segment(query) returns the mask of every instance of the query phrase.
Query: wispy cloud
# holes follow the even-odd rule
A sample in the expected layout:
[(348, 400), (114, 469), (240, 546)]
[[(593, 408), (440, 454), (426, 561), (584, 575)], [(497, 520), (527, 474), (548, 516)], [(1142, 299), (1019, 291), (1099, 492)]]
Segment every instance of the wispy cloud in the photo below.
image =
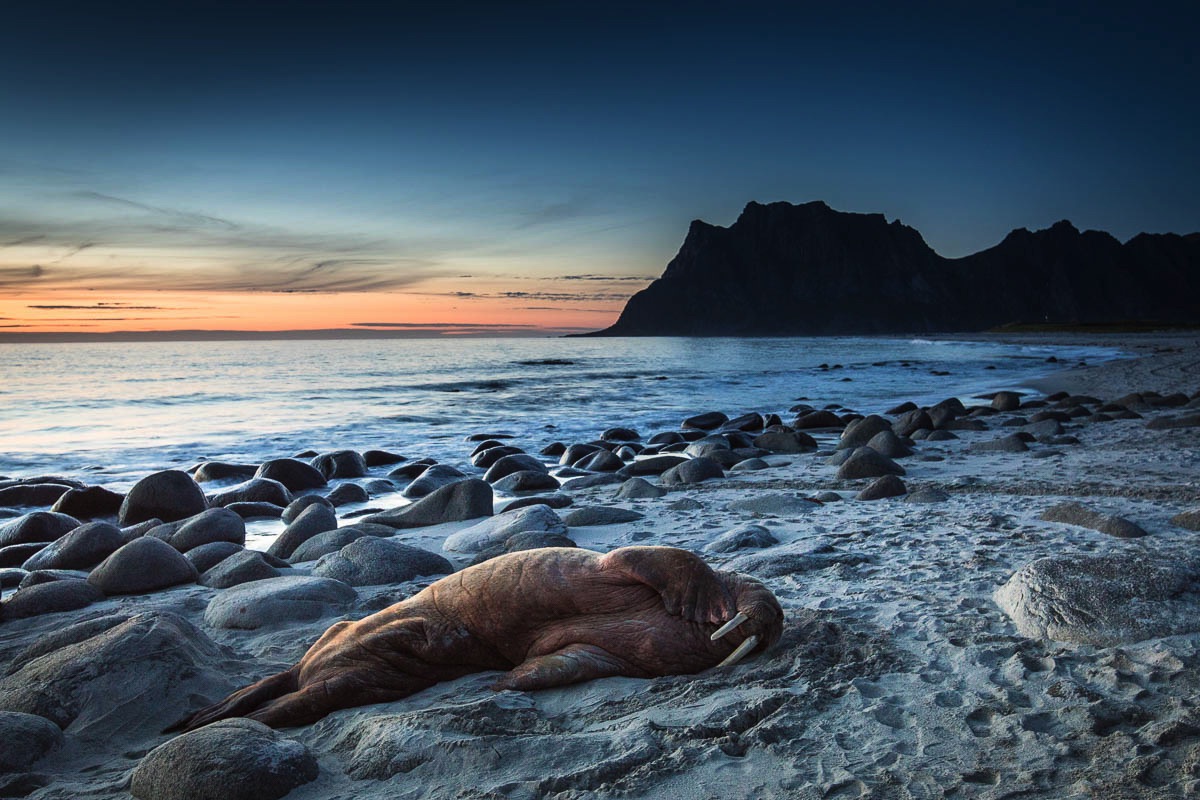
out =
[(124, 312), (132, 310), (180, 310), (182, 309), (156, 306), (145, 306), (114, 302), (108, 303), (102, 302), (97, 304), (87, 305), (65, 305), (33, 304), (25, 306), (30, 309), (45, 310), (92, 310), (112, 312)]
[(552, 277), (551, 280), (574, 281), (592, 281), (615, 282), (648, 282), (656, 279), (652, 276), (631, 276), (588, 274), (581, 274), (577, 275), (564, 275)]
[[(7, 248), (35, 248), (37, 263), (13, 264), (13, 255), (0, 264), (0, 289), (26, 290), (79, 288), (128, 289), (169, 289), (179, 291), (341, 292), (387, 290), (411, 286), (443, 272), (443, 259), (454, 243), (413, 236), (409, 239), (390, 239), (316, 230), (297, 230), (240, 222), (218, 216), (155, 205), (95, 191), (69, 191), (64, 212), (51, 218), (0, 216), (0, 238)], [(87, 260), (76, 258), (90, 250)]]

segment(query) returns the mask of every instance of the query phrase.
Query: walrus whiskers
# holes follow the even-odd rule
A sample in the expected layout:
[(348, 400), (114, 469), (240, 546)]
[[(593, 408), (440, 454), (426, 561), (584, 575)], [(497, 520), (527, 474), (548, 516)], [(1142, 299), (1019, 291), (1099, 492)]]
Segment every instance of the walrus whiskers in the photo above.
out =
[(721, 667), (733, 665), (743, 658), (746, 654), (756, 646), (758, 642), (758, 635), (752, 635), (746, 639), (727, 657), (716, 666)]
[(733, 630), (744, 622), (748, 620), (748, 616), (744, 612), (739, 612), (710, 636), (710, 640), (715, 641), (721, 638)]

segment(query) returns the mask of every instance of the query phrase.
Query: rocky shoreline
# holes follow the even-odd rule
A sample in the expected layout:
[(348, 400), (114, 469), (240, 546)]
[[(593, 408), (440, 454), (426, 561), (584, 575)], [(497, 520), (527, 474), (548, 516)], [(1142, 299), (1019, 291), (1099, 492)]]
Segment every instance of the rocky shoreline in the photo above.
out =
[[(449, 465), (381, 450), (310, 452), (253, 465), (209, 462), (149, 475), (124, 494), (55, 475), (0, 480), (0, 730), (8, 746), (0, 767), (2, 796), (58, 797), (677, 797), (1072, 796), (1177, 797), (1200, 789), (1200, 562), (1193, 542), (1200, 525), (1200, 370), (1195, 337), (1146, 337), (1143, 357), (1059, 375), (965, 403), (953, 397), (926, 408), (903, 402), (879, 416), (805, 400), (783, 412), (700, 409), (672, 431), (609, 428), (589, 442), (520, 442), (493, 432), (472, 433)], [(412, 594), (438, 577), (506, 552), (544, 546), (579, 546), (603, 552), (632, 543), (680, 546), (769, 583), (788, 614), (784, 638), (774, 649), (731, 670), (643, 681), (618, 678), (536, 693), (490, 692), (487, 676), (468, 676), (395, 703), (341, 711), (310, 727), (274, 732), (251, 723), (222, 723), (176, 738), (158, 733), (184, 713), (290, 664), (334, 621), (364, 616)]]

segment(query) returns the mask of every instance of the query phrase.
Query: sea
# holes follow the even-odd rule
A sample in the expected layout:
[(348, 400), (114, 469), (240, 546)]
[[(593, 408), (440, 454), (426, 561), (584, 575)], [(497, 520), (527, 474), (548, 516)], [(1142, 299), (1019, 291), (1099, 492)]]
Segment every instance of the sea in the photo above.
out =
[(786, 413), (799, 402), (821, 407), (835, 404), (865, 413), (880, 412), (906, 399), (925, 404), (953, 396), (965, 399), (1014, 386), (1061, 368), (1123, 357), (1115, 348), (899, 338), (466, 338), (365, 340), (0, 344), (0, 476), (64, 475), (121, 491), (155, 470), (192, 467), (206, 459), (252, 463), (309, 451), (379, 449), (461, 465), (468, 464), (471, 433), (507, 434), (532, 453), (551, 442), (589, 441), (613, 425), (633, 427), (643, 434), (676, 429), (686, 416), (715, 409), (732, 416), (751, 411)]

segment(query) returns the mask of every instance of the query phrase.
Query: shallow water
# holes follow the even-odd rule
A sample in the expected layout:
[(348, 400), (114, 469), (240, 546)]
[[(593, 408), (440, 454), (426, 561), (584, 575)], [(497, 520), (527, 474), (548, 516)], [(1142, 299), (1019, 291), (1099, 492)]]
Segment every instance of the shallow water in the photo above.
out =
[(524, 446), (594, 438), (604, 428), (620, 424), (647, 432), (676, 428), (685, 415), (715, 409), (734, 415), (748, 411), (784, 412), (801, 397), (817, 407), (836, 402), (864, 412), (880, 411), (903, 399), (929, 401), (1010, 387), (1050, 371), (1049, 355), (1066, 365), (1120, 357), (1110, 348), (1012, 345), (998, 343), (838, 337), (765, 339), (632, 338), (628, 339), (486, 339), (14, 344), (0, 344), (0, 475), (91, 474), (91, 481), (120, 489), (154, 470), (189, 466), (206, 459), (258, 462), (308, 449), (380, 449), (462, 462), (464, 436), (479, 431), (517, 434)]

